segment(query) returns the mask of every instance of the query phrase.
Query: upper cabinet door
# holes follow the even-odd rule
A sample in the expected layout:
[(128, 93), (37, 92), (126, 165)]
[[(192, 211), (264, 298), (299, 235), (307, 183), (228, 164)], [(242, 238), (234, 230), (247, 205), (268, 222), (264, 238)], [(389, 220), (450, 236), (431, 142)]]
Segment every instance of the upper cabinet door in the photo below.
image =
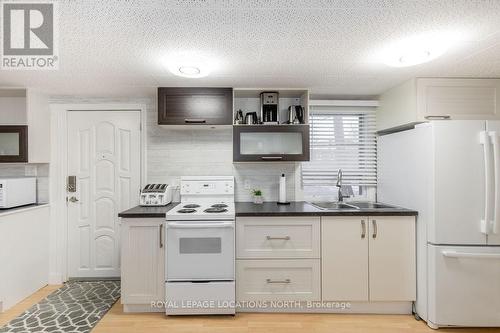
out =
[(285, 161), (310, 161), (309, 125), (237, 125), (233, 127), (233, 162), (262, 162)]
[(449, 119), (463, 120), (474, 119), (500, 119), (500, 80), (496, 79), (469, 79), (429, 78), (429, 79), (417, 79), (417, 109), (420, 120)]
[(380, 96), (380, 103), (377, 113), (377, 130), (388, 132), (400, 129), (400, 127), (433, 120), (500, 120), (500, 79), (447, 78), (415, 78), (389, 90)]
[(163, 125), (232, 125), (232, 115), (233, 95), (232, 88), (158, 88), (158, 124)]

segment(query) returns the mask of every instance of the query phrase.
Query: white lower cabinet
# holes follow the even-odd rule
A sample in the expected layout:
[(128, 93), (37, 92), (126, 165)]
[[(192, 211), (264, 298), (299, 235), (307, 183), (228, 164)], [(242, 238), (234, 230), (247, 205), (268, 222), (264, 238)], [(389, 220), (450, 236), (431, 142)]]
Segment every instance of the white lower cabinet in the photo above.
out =
[(307, 259), (285, 260), (282, 259), (278, 260), (237, 260), (237, 273), (236, 275), (237, 287), (236, 293), (238, 301), (318, 301), (321, 299), (320, 290), (320, 260), (316, 259)]
[(416, 297), (415, 216), (392, 216), (390, 217), (322, 217), (322, 259), (322, 301), (356, 301), (387, 302), (414, 301)]
[(370, 218), (369, 231), (370, 229), (369, 242), (369, 281), (370, 301), (414, 301), (416, 298), (416, 255), (415, 232), (415, 217), (410, 217), (393, 216), (391, 217), (376, 217)]
[(152, 302), (165, 301), (165, 263), (164, 218), (122, 218), (121, 235), (121, 301), (124, 306), (124, 311), (142, 312), (155, 311), (164, 311), (160, 308), (152, 306)]
[(330, 301), (341, 301), (345, 300), (354, 301), (368, 301), (369, 297), (368, 282), (368, 243), (367, 239), (368, 235), (368, 218), (352, 217), (322, 217), (322, 244), (322, 299)]

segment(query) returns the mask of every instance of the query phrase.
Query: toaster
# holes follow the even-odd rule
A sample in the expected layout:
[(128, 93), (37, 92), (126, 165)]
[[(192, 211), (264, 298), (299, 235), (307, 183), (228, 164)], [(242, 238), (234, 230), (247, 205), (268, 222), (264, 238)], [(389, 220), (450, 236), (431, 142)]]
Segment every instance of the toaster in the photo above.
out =
[(164, 206), (168, 204), (172, 201), (172, 187), (167, 184), (147, 184), (142, 190), (140, 194), (140, 206)]

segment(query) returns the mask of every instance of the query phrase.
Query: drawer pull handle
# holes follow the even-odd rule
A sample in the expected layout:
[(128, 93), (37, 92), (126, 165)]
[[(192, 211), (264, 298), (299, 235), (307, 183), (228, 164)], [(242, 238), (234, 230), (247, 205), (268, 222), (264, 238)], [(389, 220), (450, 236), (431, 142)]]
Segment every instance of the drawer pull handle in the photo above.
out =
[(373, 233), (372, 237), (375, 239), (376, 238), (378, 234), (377, 221), (375, 220), (372, 221), (373, 229)]
[(290, 240), (290, 236), (278, 237), (265, 236), (267, 237), (265, 238), (268, 240)]
[(287, 284), (291, 283), (291, 280), (289, 279), (282, 280), (278, 280), (266, 279), (266, 283), (271, 284)]
[(365, 220), (361, 220), (361, 224), (362, 228), (361, 238), (364, 239), (366, 236), (366, 224)]

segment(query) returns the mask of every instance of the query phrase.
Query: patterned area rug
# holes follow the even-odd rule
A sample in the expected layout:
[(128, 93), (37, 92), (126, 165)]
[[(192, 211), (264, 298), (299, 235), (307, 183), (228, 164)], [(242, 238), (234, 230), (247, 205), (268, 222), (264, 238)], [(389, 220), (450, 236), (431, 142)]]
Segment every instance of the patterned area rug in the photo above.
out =
[(77, 333), (89, 332), (120, 297), (120, 281), (91, 281), (89, 282), (69, 282), (23, 313), (11, 321), (4, 327), (0, 328), (0, 332), (65, 332), (79, 332)]

